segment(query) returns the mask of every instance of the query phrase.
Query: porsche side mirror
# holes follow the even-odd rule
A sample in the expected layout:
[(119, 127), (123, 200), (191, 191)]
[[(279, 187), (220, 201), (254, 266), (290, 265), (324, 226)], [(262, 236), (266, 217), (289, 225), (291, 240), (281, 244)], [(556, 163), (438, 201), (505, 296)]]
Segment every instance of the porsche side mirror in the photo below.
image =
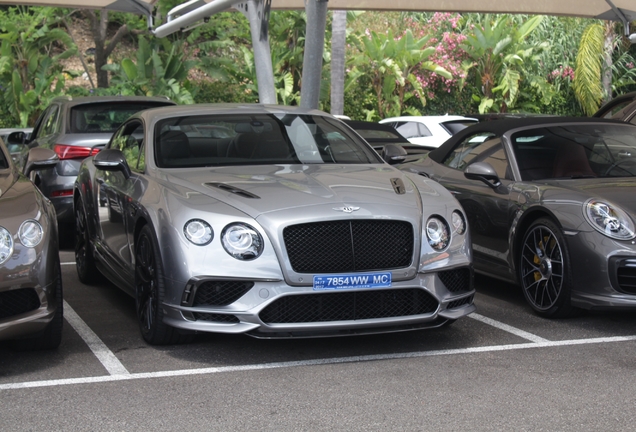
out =
[(382, 156), (383, 160), (392, 165), (401, 163), (405, 160), (407, 155), (407, 151), (401, 146), (396, 144), (385, 144), (382, 152)]
[(473, 180), (479, 180), (483, 182), (493, 189), (497, 189), (501, 184), (501, 182), (494, 168), (489, 164), (485, 162), (478, 162), (471, 164), (466, 168), (464, 172), (464, 176), (468, 179)]
[(31, 172), (35, 170), (42, 170), (54, 167), (59, 161), (59, 156), (52, 150), (47, 148), (37, 147), (28, 151), (26, 162), (24, 166), (24, 176), (30, 177)]
[(95, 167), (101, 170), (115, 172), (120, 171), (124, 176), (126, 180), (131, 177), (131, 171), (124, 155), (120, 150), (112, 149), (104, 149), (95, 155), (92, 162)]

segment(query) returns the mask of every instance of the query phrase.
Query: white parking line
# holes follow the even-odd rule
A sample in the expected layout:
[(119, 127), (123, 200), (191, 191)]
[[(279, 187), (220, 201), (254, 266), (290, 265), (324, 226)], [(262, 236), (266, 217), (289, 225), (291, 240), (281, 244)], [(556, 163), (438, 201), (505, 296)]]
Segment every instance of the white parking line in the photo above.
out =
[(467, 316), (476, 320), (492, 326), (502, 330), (513, 334), (527, 340), (537, 343), (549, 342), (549, 340), (511, 326), (475, 313), (473, 313)]
[(94, 332), (89, 327), (75, 312), (65, 300), (64, 303), (64, 316), (67, 321), (80, 336), (88, 346), (110, 375), (131, 375), (123, 365)]
[(506, 345), (475, 347), (469, 348), (392, 354), (359, 356), (321, 359), (301, 361), (283, 362), (221, 367), (204, 368), (156, 372), (113, 375), (94, 377), (63, 379), (4, 384), (0, 384), (0, 390), (18, 389), (79, 384), (84, 384), (119, 381), (137, 379), (144, 379), (236, 372), (307, 366), (325, 365), (347, 363), (400, 359), (428, 357), (446, 355), (454, 355), (514, 350), (534, 348), (556, 347), (632, 341), (636, 341), (636, 336), (623, 336), (574, 340), (538, 342)]

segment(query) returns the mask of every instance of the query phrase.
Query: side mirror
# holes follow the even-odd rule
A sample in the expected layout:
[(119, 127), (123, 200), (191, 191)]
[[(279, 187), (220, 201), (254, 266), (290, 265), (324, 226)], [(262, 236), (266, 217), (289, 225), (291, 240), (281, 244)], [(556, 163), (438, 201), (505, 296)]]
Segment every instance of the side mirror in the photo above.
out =
[(501, 182), (496, 172), (493, 167), (489, 164), (485, 162), (477, 162), (470, 165), (466, 168), (464, 172), (464, 176), (468, 179), (473, 180), (479, 180), (483, 182), (493, 189), (497, 189), (501, 184)]
[(26, 144), (26, 143), (28, 139), (28, 135), (24, 132), (20, 131), (10, 133), (7, 137), (6, 142), (5, 144), (10, 145), (19, 145)]
[(382, 156), (383, 160), (392, 165), (401, 163), (405, 161), (407, 155), (407, 151), (401, 146), (396, 144), (385, 144), (382, 152)]
[(95, 155), (92, 162), (95, 167), (101, 170), (115, 172), (121, 172), (127, 180), (131, 175), (131, 171), (125, 158), (123, 153), (119, 150), (113, 149), (104, 149)]
[(23, 174), (28, 177), (30, 177), (31, 172), (35, 170), (42, 170), (52, 168), (59, 162), (59, 156), (52, 150), (47, 148), (35, 147), (28, 152)]

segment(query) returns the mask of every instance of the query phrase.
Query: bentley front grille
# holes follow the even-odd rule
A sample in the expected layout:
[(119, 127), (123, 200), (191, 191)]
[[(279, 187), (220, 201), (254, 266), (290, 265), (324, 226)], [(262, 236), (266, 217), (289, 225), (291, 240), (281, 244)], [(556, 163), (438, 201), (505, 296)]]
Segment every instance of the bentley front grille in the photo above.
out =
[(6, 318), (35, 310), (39, 308), (41, 304), (35, 289), (31, 288), (22, 288), (19, 289), (0, 292), (0, 319)]
[(254, 283), (249, 281), (205, 281), (199, 285), (196, 289), (192, 306), (225, 306), (234, 302), (244, 295), (253, 287)]
[(395, 269), (407, 267), (411, 264), (414, 245), (413, 227), (409, 222), (389, 220), (345, 220), (339, 221), (299, 224), (286, 227), (282, 233), (292, 269), (298, 273), (332, 273)]
[(289, 323), (306, 323), (340, 321), (345, 321), (412, 316), (432, 313), (438, 308), (438, 301), (425, 290), (415, 288), (403, 289), (356, 291), (292, 295), (281, 298), (275, 301), (260, 312), (259, 317), (266, 324)]
[(471, 269), (467, 267), (457, 269), (442, 271), (438, 273), (440, 279), (449, 291), (454, 293), (466, 291), (471, 291), (473, 288), (473, 277)]

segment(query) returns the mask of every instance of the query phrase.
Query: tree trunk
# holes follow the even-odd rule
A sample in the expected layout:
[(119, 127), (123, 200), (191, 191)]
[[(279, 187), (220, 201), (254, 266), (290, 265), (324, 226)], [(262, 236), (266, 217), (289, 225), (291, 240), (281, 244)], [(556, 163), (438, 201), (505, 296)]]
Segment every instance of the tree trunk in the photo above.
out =
[(326, 0), (306, 0), (305, 7), (307, 18), (307, 25), (304, 56), (303, 61), (301, 96), (300, 107), (308, 109), (317, 109), (319, 106), (320, 88), (322, 73), (322, 59), (324, 48), (324, 40), (328, 5)]
[(602, 82), (603, 94), (604, 96), (603, 103), (609, 102), (612, 98), (612, 72), (613, 60), (612, 55), (615, 48), (615, 43), (616, 35), (614, 29), (614, 23), (608, 20), (605, 25), (605, 33), (602, 57), (603, 55)]
[[(96, 71), (97, 81), (97, 87), (102, 88), (108, 88), (109, 84), (108, 71), (102, 69), (103, 66), (107, 64), (109, 56), (117, 45), (125, 35), (129, 33), (128, 27), (124, 25), (120, 27), (110, 42), (107, 41), (108, 17), (108, 11), (103, 9), (98, 14), (93, 10), (83, 10), (84, 15), (88, 18), (91, 24), (91, 30), (95, 46), (94, 62)], [(139, 31), (134, 31), (130, 33), (137, 34), (142, 33)]]
[(331, 113), (335, 115), (344, 115), (344, 84), (345, 78), (346, 48), (346, 26), (347, 12), (343, 10), (337, 10), (333, 12), (331, 50)]

